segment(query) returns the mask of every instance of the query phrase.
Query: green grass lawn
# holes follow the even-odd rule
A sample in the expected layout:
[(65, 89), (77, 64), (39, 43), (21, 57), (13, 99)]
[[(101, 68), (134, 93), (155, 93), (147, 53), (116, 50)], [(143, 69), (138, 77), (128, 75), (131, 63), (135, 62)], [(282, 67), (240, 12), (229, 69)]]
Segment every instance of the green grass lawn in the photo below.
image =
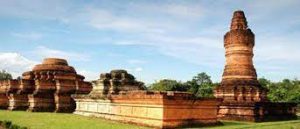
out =
[(225, 125), (224, 126), (212, 127), (206, 128), (211, 129), (300, 129), (300, 119), (296, 120), (285, 121), (269, 122), (255, 123), (245, 122), (227, 121), (223, 121), (221, 122)]
[(12, 111), (0, 110), (0, 121), (6, 120), (10, 120), (14, 124), (27, 127), (30, 129), (143, 129), (146, 127), (142, 127), (128, 124), (124, 124), (97, 118), (81, 116), (73, 114), (57, 113), (36, 113), (21, 111)]
[[(146, 129), (146, 127), (137, 126), (110, 121), (99, 118), (87, 117), (72, 114), (54, 113), (35, 113), (20, 111), (12, 111), (0, 110), (0, 121), (9, 120), (18, 125), (28, 127), (31, 129)], [(205, 127), (203, 128), (216, 129), (300, 129), (300, 119), (297, 120), (286, 121), (274, 122), (252, 123), (246, 122), (224, 121), (223, 120), (224, 126), (210, 127)]]

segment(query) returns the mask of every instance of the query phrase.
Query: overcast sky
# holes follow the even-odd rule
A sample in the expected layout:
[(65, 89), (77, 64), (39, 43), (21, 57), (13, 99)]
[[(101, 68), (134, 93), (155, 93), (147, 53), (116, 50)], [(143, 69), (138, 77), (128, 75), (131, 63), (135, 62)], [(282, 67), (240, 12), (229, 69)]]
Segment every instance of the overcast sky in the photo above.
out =
[(19, 76), (25, 71), (29, 70), (36, 64), (40, 63), (44, 57), (57, 57), (67, 59), (70, 65), (74, 66), (78, 73), (83, 74), (89, 80), (99, 79), (99, 74), (114, 69), (126, 69), (138, 79), (147, 83), (151, 83), (160, 79), (174, 79), (184, 81), (190, 79), (199, 72), (205, 72), (212, 76), (213, 81), (220, 81), (224, 67), (225, 59), (223, 44), (223, 36), (229, 29), (232, 13), (236, 10), (244, 10), (249, 26), (256, 36), (254, 63), (259, 77), (263, 77), (276, 81), (286, 78), (300, 78), (300, 0), (236, 0), (232, 1), (224, 0), (213, 1), (209, 0), (164, 0), (79, 0), (0, 0), (0, 69), (5, 69), (12, 73), (14, 77)]

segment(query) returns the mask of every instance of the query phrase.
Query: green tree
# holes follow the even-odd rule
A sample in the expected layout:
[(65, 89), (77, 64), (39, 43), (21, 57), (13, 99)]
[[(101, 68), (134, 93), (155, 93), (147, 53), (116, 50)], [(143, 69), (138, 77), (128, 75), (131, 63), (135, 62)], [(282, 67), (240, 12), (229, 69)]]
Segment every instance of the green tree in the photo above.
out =
[(264, 78), (260, 78), (259, 81), (262, 86), (268, 89), (268, 99), (273, 102), (293, 102), (300, 103), (300, 81), (296, 79), (293, 80), (285, 79), (279, 82), (271, 82), (271, 81)]
[(195, 96), (200, 97), (213, 97), (213, 93), (214, 85), (212, 82), (211, 77), (204, 72), (203, 72), (201, 73), (200, 73), (195, 76), (194, 76), (192, 80), (186, 82), (186, 85), (188, 85), (189, 89), (188, 91), (195, 95)]
[(1, 71), (0, 72), (0, 80), (3, 80), (12, 79), (12, 75), (4, 70), (3, 70)]
[(269, 89), (268, 88), (270, 87), (271, 83), (271, 81), (266, 79), (267, 78), (262, 77), (264, 78), (259, 78), (258, 80), (262, 87)]
[(161, 80), (152, 84), (151, 84), (149, 89), (151, 90), (160, 91), (187, 91), (188, 87), (182, 83), (175, 80), (164, 79), (162, 80)]

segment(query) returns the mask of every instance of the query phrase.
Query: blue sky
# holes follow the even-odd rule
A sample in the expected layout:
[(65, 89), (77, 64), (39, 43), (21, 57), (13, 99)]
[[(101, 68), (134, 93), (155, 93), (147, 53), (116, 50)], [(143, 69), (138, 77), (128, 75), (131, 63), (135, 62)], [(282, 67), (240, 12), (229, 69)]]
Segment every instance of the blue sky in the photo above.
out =
[(197, 0), (167, 0), (163, 1), (159, 0), (73, 0), (0, 0), (0, 37), (1, 41), (0, 54), (0, 69), (5, 69), (12, 73), (15, 77), (21, 75), (22, 72), (29, 70), (36, 64), (41, 62), (44, 57), (56, 57), (68, 59), (70, 65), (74, 66), (79, 74), (83, 74), (89, 80), (99, 79), (99, 74), (114, 69), (126, 69), (140, 80), (149, 83), (166, 78), (184, 81), (190, 79), (199, 72), (207, 72), (214, 81), (220, 81), (225, 61), (223, 43), (223, 35), (228, 31), (233, 11), (241, 9), (245, 12), (250, 27), (256, 36), (254, 63), (259, 77), (264, 77), (276, 81), (286, 78), (300, 78), (300, 17), (299, 12), (300, 0), (253, 0), (249, 1), (241, 0), (230, 1), (226, 0), (211, 1), (205, 0), (201, 1)]

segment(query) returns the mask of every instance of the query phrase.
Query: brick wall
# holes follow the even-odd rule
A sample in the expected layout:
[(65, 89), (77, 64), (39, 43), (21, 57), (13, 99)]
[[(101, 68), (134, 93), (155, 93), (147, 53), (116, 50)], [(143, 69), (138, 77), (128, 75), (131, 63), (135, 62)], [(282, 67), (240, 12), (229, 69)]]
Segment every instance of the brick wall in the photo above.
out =
[(130, 123), (154, 127), (165, 128), (196, 124), (213, 124), (217, 123), (217, 110), (219, 102), (215, 99), (195, 99), (191, 94), (179, 92), (156, 92), (139, 91), (135, 92), (129, 92), (125, 94), (113, 95), (109, 96), (109, 99), (104, 99), (78, 98), (75, 97), (77, 107), (75, 113), (80, 115), (93, 116)]

